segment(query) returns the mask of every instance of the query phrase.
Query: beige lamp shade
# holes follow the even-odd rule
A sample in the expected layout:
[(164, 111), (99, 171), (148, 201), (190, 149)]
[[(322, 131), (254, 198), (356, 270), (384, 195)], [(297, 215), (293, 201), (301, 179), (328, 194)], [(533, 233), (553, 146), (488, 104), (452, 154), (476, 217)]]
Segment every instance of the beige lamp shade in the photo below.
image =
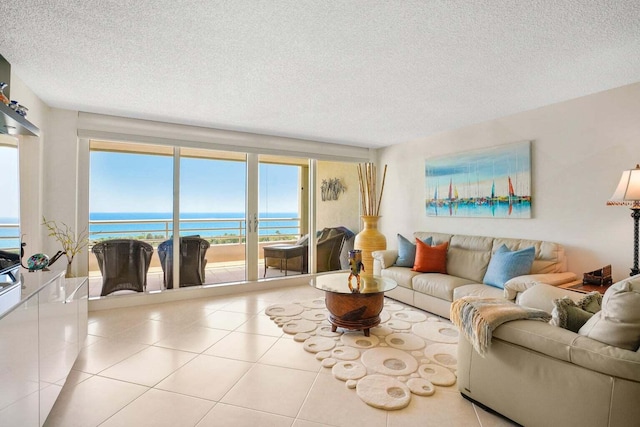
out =
[(640, 207), (640, 164), (633, 169), (623, 171), (620, 181), (612, 197), (607, 201), (607, 205), (624, 205), (636, 207)]

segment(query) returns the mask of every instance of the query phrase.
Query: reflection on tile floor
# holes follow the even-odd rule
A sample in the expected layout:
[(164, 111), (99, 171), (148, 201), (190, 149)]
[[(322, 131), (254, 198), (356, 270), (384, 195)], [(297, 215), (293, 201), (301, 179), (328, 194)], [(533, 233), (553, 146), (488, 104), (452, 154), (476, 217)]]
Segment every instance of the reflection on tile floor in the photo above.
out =
[(368, 406), (318, 362), (312, 354), (305, 351), (262, 313), (269, 304), (316, 298), (320, 292), (306, 285), (250, 293), (91, 312), (89, 316), (89, 337), (45, 425), (49, 427), (180, 426), (316, 427), (321, 426), (351, 427), (450, 426), (510, 426), (507, 421), (486, 412), (462, 398), (454, 387), (438, 387), (438, 392), (430, 398), (413, 399), (406, 409), (388, 412)]

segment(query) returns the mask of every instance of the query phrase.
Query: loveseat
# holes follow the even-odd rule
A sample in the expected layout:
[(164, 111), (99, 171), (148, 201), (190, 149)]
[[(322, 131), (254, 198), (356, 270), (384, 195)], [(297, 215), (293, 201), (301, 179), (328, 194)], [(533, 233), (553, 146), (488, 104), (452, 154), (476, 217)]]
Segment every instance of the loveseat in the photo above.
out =
[[(446, 274), (441, 272), (424, 272), (414, 271), (411, 267), (397, 266), (399, 250), (395, 249), (373, 252), (374, 264), (374, 273), (394, 279), (399, 285), (393, 290), (384, 294), (389, 297), (449, 319), (449, 311), (452, 302), (464, 296), (473, 296), (515, 299), (519, 294), (537, 282), (541, 282), (556, 286), (576, 280), (576, 274), (567, 271), (567, 263), (563, 246), (557, 243), (544, 241), (465, 235), (455, 235), (432, 232), (415, 232), (413, 237), (422, 241), (430, 240), (431, 246), (440, 246), (446, 243)], [(529, 272), (511, 279), (504, 283), (503, 288), (484, 284), (483, 281), (492, 257), (503, 245), (512, 252), (534, 247), (535, 253)]]
[[(576, 332), (553, 325), (557, 312), (549, 323), (535, 320), (517, 320), (504, 323), (493, 331), (491, 343), (485, 355), (480, 357), (466, 337), (461, 336), (458, 347), (457, 384), (462, 395), (527, 427), (546, 426), (615, 427), (638, 426), (640, 421), (640, 301), (640, 275), (612, 285), (605, 293), (600, 312), (593, 315)], [(519, 304), (549, 312), (555, 299), (556, 311), (562, 296), (567, 296), (576, 302), (586, 295), (543, 284), (537, 284), (520, 294)]]

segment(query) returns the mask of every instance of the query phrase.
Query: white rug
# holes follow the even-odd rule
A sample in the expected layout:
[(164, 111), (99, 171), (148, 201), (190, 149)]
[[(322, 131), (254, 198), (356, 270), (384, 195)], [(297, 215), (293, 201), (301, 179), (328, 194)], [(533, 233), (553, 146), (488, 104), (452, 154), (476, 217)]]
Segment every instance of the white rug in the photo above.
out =
[(335, 333), (331, 330), (324, 298), (288, 304), (276, 304), (268, 307), (264, 312), (288, 334), (293, 335), (295, 340), (308, 352), (315, 353), (322, 366), (331, 370), (334, 377), (345, 382), (347, 388), (353, 389), (364, 402), (373, 407), (389, 410), (401, 409), (407, 406), (413, 397), (426, 398), (436, 393), (438, 386), (449, 387), (456, 383), (456, 374), (458, 331), (452, 324), (444, 320), (385, 298), (380, 325), (370, 330), (370, 337), (365, 337), (362, 331), (350, 331), (339, 328)]

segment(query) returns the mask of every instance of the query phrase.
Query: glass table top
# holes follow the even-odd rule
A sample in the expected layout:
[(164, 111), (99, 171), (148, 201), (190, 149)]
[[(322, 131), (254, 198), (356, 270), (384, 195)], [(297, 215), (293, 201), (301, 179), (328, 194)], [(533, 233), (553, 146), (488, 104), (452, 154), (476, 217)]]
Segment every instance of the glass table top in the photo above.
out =
[[(349, 288), (348, 278), (350, 273), (347, 271), (345, 272), (335, 272), (323, 274), (313, 277), (310, 281), (310, 285), (320, 290), (338, 293), (350, 294), (353, 293)], [(365, 294), (370, 293), (377, 293), (389, 291), (393, 289), (397, 286), (397, 282), (391, 278), (379, 276), (367, 275), (362, 274), (360, 277), (360, 286), (359, 293)], [(357, 282), (354, 276), (351, 280), (351, 284), (355, 289)]]

